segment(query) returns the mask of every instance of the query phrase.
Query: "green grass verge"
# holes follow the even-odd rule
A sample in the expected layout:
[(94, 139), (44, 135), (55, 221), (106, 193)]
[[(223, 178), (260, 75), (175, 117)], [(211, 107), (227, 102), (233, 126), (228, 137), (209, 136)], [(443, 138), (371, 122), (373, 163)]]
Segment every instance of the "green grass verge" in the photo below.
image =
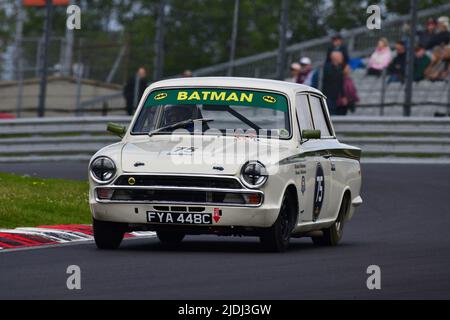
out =
[(0, 173), (0, 228), (30, 227), (41, 225), (68, 224), (83, 224), (91, 222), (88, 200), (88, 182), (76, 181), (57, 179), (43, 179), (39, 178)]

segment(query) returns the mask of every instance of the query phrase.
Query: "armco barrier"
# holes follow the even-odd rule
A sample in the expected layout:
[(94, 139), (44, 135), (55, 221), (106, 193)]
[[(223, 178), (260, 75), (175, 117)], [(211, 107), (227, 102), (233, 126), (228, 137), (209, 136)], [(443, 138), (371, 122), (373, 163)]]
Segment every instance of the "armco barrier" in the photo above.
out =
[[(130, 117), (73, 117), (71, 118), (59, 118), (0, 120), (0, 163), (43, 161), (52, 161), (87, 160), (98, 150), (106, 145), (116, 142), (118, 138), (107, 133), (106, 125), (109, 121), (127, 125), (130, 121)], [(348, 116), (332, 118), (339, 139), (343, 142), (361, 147), (365, 158), (396, 158), (433, 159), (450, 159), (450, 118), (408, 118), (360, 117)]]

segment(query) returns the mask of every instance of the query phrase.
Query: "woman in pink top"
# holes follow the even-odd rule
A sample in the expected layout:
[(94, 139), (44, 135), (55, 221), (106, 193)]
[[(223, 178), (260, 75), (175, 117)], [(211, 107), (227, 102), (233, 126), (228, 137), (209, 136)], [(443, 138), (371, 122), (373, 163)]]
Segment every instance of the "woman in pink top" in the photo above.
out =
[(380, 76), (383, 70), (388, 67), (392, 59), (392, 54), (390, 49), (388, 40), (385, 38), (381, 38), (378, 42), (378, 46), (374, 52), (371, 56), (368, 65), (368, 69), (367, 74), (370, 75)]

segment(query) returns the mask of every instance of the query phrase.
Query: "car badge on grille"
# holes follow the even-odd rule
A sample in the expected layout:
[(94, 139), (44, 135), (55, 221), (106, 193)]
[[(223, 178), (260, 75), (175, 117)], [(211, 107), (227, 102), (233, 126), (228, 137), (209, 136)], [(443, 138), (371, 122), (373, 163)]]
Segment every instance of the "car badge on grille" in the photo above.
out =
[(136, 181), (134, 177), (129, 177), (128, 180), (128, 184), (132, 186), (135, 185)]

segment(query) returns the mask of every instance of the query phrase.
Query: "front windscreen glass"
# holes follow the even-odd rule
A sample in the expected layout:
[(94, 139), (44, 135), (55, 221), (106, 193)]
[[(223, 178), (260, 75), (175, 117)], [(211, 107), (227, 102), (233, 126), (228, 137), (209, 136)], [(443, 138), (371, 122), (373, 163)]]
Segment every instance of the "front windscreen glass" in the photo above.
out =
[(271, 92), (246, 90), (203, 88), (183, 89), (154, 90), (147, 98), (145, 103), (139, 114), (132, 130), (132, 134), (169, 134), (179, 129), (186, 129), (180, 132), (189, 134), (194, 132), (224, 134), (251, 134), (261, 136), (266, 135), (272, 137), (289, 138), (291, 134), (288, 103), (284, 95)]

